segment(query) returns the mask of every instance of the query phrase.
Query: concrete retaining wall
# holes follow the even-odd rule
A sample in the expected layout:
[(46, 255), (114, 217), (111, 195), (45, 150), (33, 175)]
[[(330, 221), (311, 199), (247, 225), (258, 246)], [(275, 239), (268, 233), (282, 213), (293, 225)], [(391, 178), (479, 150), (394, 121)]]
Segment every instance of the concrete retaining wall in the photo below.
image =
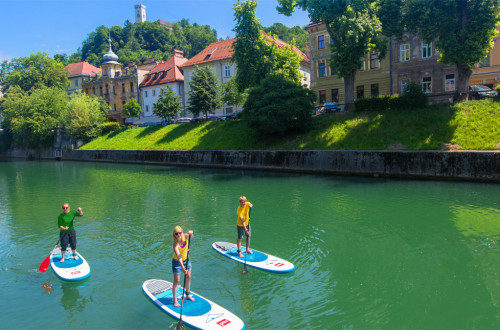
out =
[(65, 152), (62, 159), (67, 160), (92, 161), (166, 165), (245, 169), (352, 175), (443, 179), (500, 182), (500, 152), (488, 151), (466, 151), (452, 152), (430, 151), (349, 151), (327, 150), (305, 151), (177, 151), (155, 150), (75, 150)]

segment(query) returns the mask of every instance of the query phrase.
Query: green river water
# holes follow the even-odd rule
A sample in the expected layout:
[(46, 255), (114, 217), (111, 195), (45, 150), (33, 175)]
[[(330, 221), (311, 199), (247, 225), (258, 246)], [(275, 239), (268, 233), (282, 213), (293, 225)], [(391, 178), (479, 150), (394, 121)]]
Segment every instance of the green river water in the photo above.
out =
[[(76, 162), (0, 162), (0, 329), (146, 329), (175, 328), (177, 322), (152, 304), (143, 294), (141, 286), (146, 279), (156, 278), (171, 281), (172, 231), (175, 224), (194, 232), (190, 255), (193, 266), (192, 290), (228, 309), (244, 321), (247, 329), (417, 329), (500, 328), (500, 188), (498, 184), (401, 180), (271, 173), (262, 172)], [(251, 247), (293, 262), (297, 268), (292, 273), (280, 275), (249, 268), (248, 274), (241, 274), (242, 265), (221, 256), (210, 248), (213, 241), (236, 241), (236, 210), (241, 194), (253, 203)], [(78, 237), (78, 250), (90, 264), (92, 276), (82, 283), (67, 283), (58, 279), (50, 268), (46, 273), (39, 273), (38, 267), (58, 239), (57, 218), (63, 202), (69, 202), (73, 210), (81, 206), (85, 215), (74, 222)]]

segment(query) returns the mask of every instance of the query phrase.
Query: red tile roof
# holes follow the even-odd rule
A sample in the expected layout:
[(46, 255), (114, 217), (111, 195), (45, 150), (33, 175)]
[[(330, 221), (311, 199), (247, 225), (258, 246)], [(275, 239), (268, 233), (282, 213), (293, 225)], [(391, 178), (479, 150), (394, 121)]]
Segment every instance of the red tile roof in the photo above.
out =
[(86, 61), (82, 61), (84, 62), (72, 63), (65, 66), (65, 70), (68, 72), (68, 76), (89, 75), (93, 76), (96, 73), (101, 74), (101, 69), (93, 66)]
[[(237, 40), (234, 38), (213, 43), (208, 46), (202, 51), (196, 55), (188, 61), (182, 65), (184, 67), (221, 60), (230, 59), (233, 53), (232, 44)], [(262, 32), (269, 40), (273, 40), (280, 48), (283, 48), (290, 45), (276, 38), (273, 38)], [(302, 57), (302, 61), (308, 63), (310, 62), (309, 58), (301, 51), (296, 47), (292, 49)]]
[(171, 82), (180, 81), (184, 81), (184, 76), (182, 71), (179, 67), (183, 65), (188, 60), (184, 58), (182, 52), (174, 50), (174, 55), (170, 59), (165, 62), (161, 61), (147, 74), (145, 75), (143, 80), (140, 85), (140, 87), (155, 86), (153, 85), (165, 84)]

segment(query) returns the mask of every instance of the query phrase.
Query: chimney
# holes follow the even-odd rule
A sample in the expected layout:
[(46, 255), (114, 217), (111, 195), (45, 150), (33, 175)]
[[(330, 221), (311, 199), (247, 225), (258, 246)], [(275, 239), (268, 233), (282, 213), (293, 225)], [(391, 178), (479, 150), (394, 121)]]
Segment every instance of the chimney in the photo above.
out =
[(149, 64), (155, 62), (153, 57), (149, 57), (151, 58), (147, 58), (147, 63)]
[(179, 57), (183, 57), (183, 51), (175, 49), (174, 50), (174, 56)]

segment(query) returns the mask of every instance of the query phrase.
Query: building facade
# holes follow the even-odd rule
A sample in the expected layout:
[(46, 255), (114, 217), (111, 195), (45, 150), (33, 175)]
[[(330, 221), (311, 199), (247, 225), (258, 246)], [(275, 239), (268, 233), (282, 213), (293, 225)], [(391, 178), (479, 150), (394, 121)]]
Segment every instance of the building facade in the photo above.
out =
[[(181, 67), (184, 73), (184, 93), (186, 100), (186, 104), (189, 104), (189, 92), (191, 91), (190, 84), (193, 75), (197, 67), (210, 66), (218, 78), (220, 84), (226, 83), (232, 78), (236, 76), (237, 68), (236, 63), (232, 63), (232, 56), (233, 52), (232, 45), (237, 39), (229, 39), (213, 43), (208, 46), (202, 51), (186, 62)], [(306, 55), (294, 46), (294, 50), (302, 57), (301, 65), (299, 71), (302, 77), (302, 85), (309, 86), (310, 81), (310, 62)], [(220, 115), (226, 115), (238, 111), (241, 105), (230, 105), (226, 104), (221, 108), (216, 110), (211, 114)], [(280, 47), (284, 47), (289, 45), (278, 39), (272, 39)], [(187, 113), (186, 116), (193, 116)]]
[(139, 101), (138, 81), (140, 74), (140, 70), (136, 67), (130, 68), (126, 66), (124, 70), (118, 61), (118, 56), (111, 50), (111, 41), (109, 38), (109, 50), (103, 57), (101, 68), (102, 76), (96, 75), (92, 78), (83, 82), (82, 87), (86, 94), (99, 96), (103, 98), (112, 109), (108, 114), (107, 120), (119, 122), (122, 125), (127, 117), (123, 112), (123, 107), (132, 97)]
[[(317, 105), (322, 105), (327, 102), (334, 102), (343, 105), (345, 102), (345, 88), (343, 78), (339, 77), (336, 73), (330, 66), (330, 38), (324, 23), (315, 24), (311, 23), (306, 27), (306, 31), (309, 33), (311, 69), (311, 84), (310, 88), (318, 94)], [(354, 88), (355, 98), (391, 94), (390, 73), (390, 60), (388, 55), (384, 59), (380, 59), (377, 52), (368, 53), (361, 59), (362, 65), (355, 77)]]
[[(495, 88), (500, 85), (500, 43), (497, 42), (500, 38), (500, 35), (497, 35), (493, 40), (494, 44), (493, 48), (489, 51), (486, 57), (480, 62), (476, 64), (469, 81), (469, 85), (483, 85), (487, 86), (491, 88)], [(500, 31), (500, 28), (497, 28), (497, 31)]]
[(65, 69), (68, 73), (69, 84), (66, 88), (66, 92), (70, 95), (77, 91), (82, 89), (82, 85), (84, 81), (90, 79), (96, 75), (101, 76), (101, 69), (97, 68), (90, 64), (86, 61), (82, 61), (84, 62), (72, 63), (65, 66)]
[[(153, 114), (153, 109), (154, 105), (157, 101), (161, 88), (170, 88), (181, 98), (183, 105), (185, 104), (184, 89), (184, 74), (180, 67), (189, 60), (183, 57), (183, 52), (179, 50), (174, 50), (173, 56), (168, 60), (157, 63), (155, 67), (145, 75), (140, 84), (139, 87), (141, 98), (141, 107), (143, 111), (140, 118), (133, 122), (143, 123), (160, 122), (161, 119)], [(181, 113), (181, 117), (186, 114)]]

